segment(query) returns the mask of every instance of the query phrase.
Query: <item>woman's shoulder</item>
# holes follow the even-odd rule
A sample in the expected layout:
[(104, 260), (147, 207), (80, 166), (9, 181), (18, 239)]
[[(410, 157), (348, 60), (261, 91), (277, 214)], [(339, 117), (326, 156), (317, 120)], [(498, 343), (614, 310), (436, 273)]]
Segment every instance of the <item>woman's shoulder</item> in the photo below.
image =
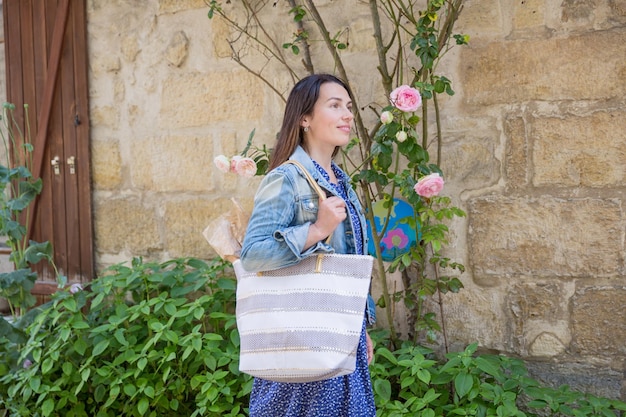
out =
[(305, 178), (305, 176), (302, 171), (303, 169), (308, 170), (301, 162), (299, 165), (289, 162), (294, 160), (289, 160), (271, 170), (267, 175), (273, 177), (286, 177), (289, 181), (293, 181), (300, 177)]
[(280, 189), (280, 192), (286, 192), (287, 190), (296, 188), (298, 174), (296, 166), (290, 165), (280, 165), (267, 173), (266, 173), (260, 183), (258, 193), (267, 192), (268, 189), (273, 190)]

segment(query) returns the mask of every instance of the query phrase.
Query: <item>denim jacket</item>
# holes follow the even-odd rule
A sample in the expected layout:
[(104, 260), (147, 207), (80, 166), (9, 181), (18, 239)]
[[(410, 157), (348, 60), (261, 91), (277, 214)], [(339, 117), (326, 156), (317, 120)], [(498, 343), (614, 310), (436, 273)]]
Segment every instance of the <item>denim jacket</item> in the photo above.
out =
[[(349, 215), (335, 230), (328, 245), (324, 239), (303, 252), (310, 225), (316, 221), (318, 208), (318, 196), (298, 167), (291, 164), (284, 164), (270, 171), (263, 179), (254, 198), (254, 207), (247, 228), (240, 257), (242, 265), (247, 271), (266, 271), (293, 265), (314, 253), (326, 253), (355, 254), (356, 250), (354, 228)], [(300, 162), (308, 171), (328, 196), (337, 195), (329, 182), (322, 177), (314, 166), (310, 157), (299, 145), (290, 158)], [(343, 181), (348, 191), (348, 197), (357, 209), (361, 224), (363, 240), (363, 250), (367, 251), (367, 226), (362, 208), (355, 191), (350, 187), (348, 175), (344, 175), (339, 181)], [(368, 321), (371, 325), (374, 313), (371, 298), (368, 303), (369, 308)]]

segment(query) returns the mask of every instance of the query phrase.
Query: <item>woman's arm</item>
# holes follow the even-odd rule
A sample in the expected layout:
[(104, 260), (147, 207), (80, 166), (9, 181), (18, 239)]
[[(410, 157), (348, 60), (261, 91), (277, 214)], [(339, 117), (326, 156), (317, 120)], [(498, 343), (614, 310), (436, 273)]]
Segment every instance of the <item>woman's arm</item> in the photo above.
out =
[[(338, 197), (330, 197), (320, 202), (312, 190), (308, 193), (308, 186), (301, 186), (306, 192), (299, 195), (293, 177), (279, 169), (268, 173), (261, 183), (255, 197), (254, 208), (249, 221), (241, 253), (242, 266), (249, 271), (271, 270), (295, 264), (312, 253), (322, 251), (329, 252), (333, 250), (323, 242), (346, 217), (345, 203)], [(296, 167), (286, 167), (285, 171)]]

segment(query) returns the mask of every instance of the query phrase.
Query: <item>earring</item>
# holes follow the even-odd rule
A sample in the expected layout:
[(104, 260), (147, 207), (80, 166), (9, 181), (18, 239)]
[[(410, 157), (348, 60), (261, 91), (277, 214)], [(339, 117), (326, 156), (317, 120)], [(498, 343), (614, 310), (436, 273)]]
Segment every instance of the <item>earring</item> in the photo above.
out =
[(304, 127), (303, 130), (305, 133), (309, 131), (309, 127)]

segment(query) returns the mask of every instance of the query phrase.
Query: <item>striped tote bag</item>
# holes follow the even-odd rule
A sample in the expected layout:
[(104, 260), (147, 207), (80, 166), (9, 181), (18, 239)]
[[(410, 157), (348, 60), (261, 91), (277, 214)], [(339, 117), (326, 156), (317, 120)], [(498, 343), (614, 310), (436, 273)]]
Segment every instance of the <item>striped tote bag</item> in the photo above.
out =
[(295, 266), (259, 273), (245, 271), (237, 259), (233, 264), (237, 279), (236, 304), (236, 318), (240, 339), (240, 371), (256, 377), (279, 382), (309, 382), (327, 379), (351, 373), (355, 370), (357, 348), (362, 328), (374, 257), (363, 255), (319, 254), (305, 259)]

